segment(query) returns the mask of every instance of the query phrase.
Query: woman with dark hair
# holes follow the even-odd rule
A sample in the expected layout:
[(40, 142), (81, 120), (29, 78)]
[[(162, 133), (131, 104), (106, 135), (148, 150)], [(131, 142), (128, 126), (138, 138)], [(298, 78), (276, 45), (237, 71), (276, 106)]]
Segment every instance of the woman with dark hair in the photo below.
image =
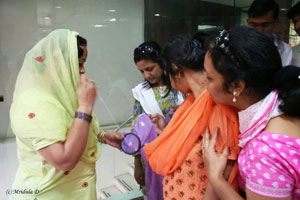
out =
[(163, 52), (164, 59), (166, 60), (166, 73), (170, 79), (172, 86), (184, 94), (188, 95), (184, 102), (179, 106), (170, 122), (166, 127), (163, 118), (157, 115), (152, 116), (153, 122), (157, 124), (157, 129), (161, 129), (162, 133), (157, 139), (144, 147), (147, 158), (153, 170), (159, 174), (164, 176), (163, 184), (164, 194), (164, 199), (183, 199), (202, 200), (205, 196), (209, 199), (215, 199), (215, 195), (208, 185), (208, 181), (203, 161), (201, 149), (204, 129), (208, 126), (212, 130), (218, 127), (222, 130), (217, 144), (217, 151), (220, 152), (226, 146), (230, 146), (231, 153), (228, 157), (229, 161), (226, 170), (225, 175), (231, 185), (236, 188), (237, 165), (235, 165), (239, 149), (237, 146), (238, 132), (238, 123), (235, 111), (229, 107), (214, 103), (206, 90), (207, 81), (203, 65), (206, 51), (203, 48), (204, 40), (201, 44), (196, 40), (192, 40), (186, 36), (174, 36), (166, 46)]
[[(146, 80), (132, 89), (133, 95), (135, 99), (133, 117), (134, 115), (133, 125), (136, 126), (137, 119), (142, 113), (146, 113), (148, 115), (153, 115), (158, 114), (164, 117), (169, 117), (170, 112), (174, 112), (175, 108), (183, 102), (183, 97), (181, 93), (171, 87), (169, 81), (164, 72), (164, 67), (161, 55), (161, 48), (156, 42), (152, 41), (141, 43), (134, 51), (134, 61), (138, 69)], [(149, 166), (147, 162), (145, 164), (145, 173), (142, 164), (144, 164), (140, 154), (135, 156), (135, 170), (134, 175), (137, 182), (142, 186), (146, 184), (146, 189), (148, 200), (158, 200), (162, 199), (162, 177), (154, 173)], [(152, 138), (148, 137), (147, 143), (152, 142), (152, 140), (156, 138), (158, 133), (155, 132)]]
[(98, 138), (102, 141), (118, 148), (123, 137), (121, 133), (112, 132), (105, 134), (99, 134), (99, 125), (97, 117), (93, 114), (93, 108), (96, 97), (96, 87), (93, 81), (85, 75), (85, 68), (84, 64), (87, 58), (87, 43), (85, 39), (79, 36), (76, 32), (64, 29), (60, 29), (52, 32), (40, 41), (26, 54), (23, 65), (18, 75), (15, 87), (10, 113), (11, 126), (16, 137), (19, 165), (13, 185), (10, 199), (26, 200), (31, 199), (83, 199), (96, 200), (96, 178), (95, 163), (101, 155), (101, 149), (98, 143)]
[[(242, 149), (238, 158), (239, 172), (239, 187), (246, 192), (246, 199), (300, 199), (300, 193), (300, 123), (300, 68), (289, 66), (282, 68), (281, 59), (277, 49), (272, 40), (269, 36), (250, 28), (238, 27), (223, 33), (219, 38), (217, 45), (206, 54), (205, 61), (205, 68), (208, 80), (208, 90), (215, 102), (232, 106), (239, 110), (239, 120), (240, 128), (239, 145)], [(224, 180), (223, 173), (228, 152), (226, 149), (221, 156), (215, 155), (214, 148), (216, 133), (210, 141), (206, 132), (203, 148), (205, 163), (210, 183), (220, 199), (228, 199), (233, 200), (242, 198), (239, 194), (232, 190)]]

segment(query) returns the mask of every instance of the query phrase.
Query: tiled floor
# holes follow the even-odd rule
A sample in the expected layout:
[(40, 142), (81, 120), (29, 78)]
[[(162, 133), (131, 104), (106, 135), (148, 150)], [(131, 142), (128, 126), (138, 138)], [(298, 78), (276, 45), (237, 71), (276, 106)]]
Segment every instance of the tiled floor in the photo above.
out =
[(0, 199), (2, 200), (8, 199), (8, 197), (6, 194), (7, 190), (9, 190), (14, 179), (16, 170), (17, 170), (18, 164), (17, 154), (16, 145), (15, 139), (10, 139), (8, 140), (0, 143), (0, 175), (1, 179), (0, 184)]
[[(133, 161), (133, 157), (125, 154), (111, 147), (106, 145), (102, 145), (102, 154), (96, 165), (97, 175), (97, 188), (98, 192), (101, 188), (109, 187), (108, 186), (112, 185), (114, 181), (114, 177), (121, 174), (128, 173), (128, 167)], [(8, 195), (6, 195), (6, 191), (10, 188), (15, 176), (16, 171), (18, 166), (17, 152), (16, 147), (16, 143), (15, 139), (8, 139), (8, 140), (0, 142), (0, 200), (4, 200), (8, 199)]]

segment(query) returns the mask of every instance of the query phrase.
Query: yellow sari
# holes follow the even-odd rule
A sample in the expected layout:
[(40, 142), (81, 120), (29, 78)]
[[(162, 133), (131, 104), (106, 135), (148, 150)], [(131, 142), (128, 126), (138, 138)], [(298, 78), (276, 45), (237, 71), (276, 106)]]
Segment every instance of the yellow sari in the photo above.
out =
[(64, 142), (74, 119), (74, 115), (78, 107), (77, 94), (77, 89), (79, 85), (79, 70), (76, 32), (64, 29), (52, 31), (48, 36), (41, 40), (26, 54), (23, 65), (20, 71), (17, 79), (12, 103), (10, 113), (11, 126), (13, 131), (16, 136), (18, 151), (19, 167), (12, 188), (12, 194), (9, 199), (56, 199), (96, 199), (96, 181), (95, 164), (101, 153), (101, 149), (97, 141), (97, 135), (99, 131), (99, 123), (94, 113), (90, 128), (87, 145), (84, 152), (75, 168), (68, 172), (64, 172), (57, 169), (51, 165), (39, 154), (38, 150), (42, 148), (58, 142)]

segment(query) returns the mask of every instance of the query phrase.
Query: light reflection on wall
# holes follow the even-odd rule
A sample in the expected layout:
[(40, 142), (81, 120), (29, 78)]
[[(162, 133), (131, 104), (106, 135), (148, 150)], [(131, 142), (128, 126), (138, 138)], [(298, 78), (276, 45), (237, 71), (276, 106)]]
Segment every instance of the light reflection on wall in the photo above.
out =
[(86, 64), (87, 70), (87, 75), (94, 79), (101, 88), (99, 92), (112, 113), (108, 114), (108, 111), (98, 98), (95, 108), (95, 113), (99, 118), (101, 125), (113, 124), (112, 116), (119, 123), (127, 119), (132, 114), (133, 98), (130, 90), (143, 79), (133, 63), (133, 49), (144, 40), (144, 9), (143, 0), (133, 0), (129, 1), (117, 0), (94, 0), (88, 1), (76, 0), (72, 1), (60, 0), (16, 0), (12, 1), (0, 0), (0, 22), (2, 26), (0, 30), (0, 95), (4, 95), (6, 101), (0, 104), (0, 138), (13, 137), (9, 125), (9, 108), (11, 103), (15, 83), (18, 72), (22, 65), (25, 54), (36, 42), (44, 37), (53, 30), (60, 28), (65, 28), (77, 31), (88, 40), (88, 46), (89, 56)]

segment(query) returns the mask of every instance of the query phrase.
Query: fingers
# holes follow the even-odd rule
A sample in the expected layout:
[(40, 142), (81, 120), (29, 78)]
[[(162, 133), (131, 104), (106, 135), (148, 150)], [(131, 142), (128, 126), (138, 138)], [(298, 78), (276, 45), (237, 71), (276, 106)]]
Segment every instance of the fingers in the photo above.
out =
[(214, 133), (210, 141), (209, 142), (208, 146), (213, 148), (215, 146), (216, 140), (218, 134), (218, 130), (220, 129), (216, 128)]
[[(213, 135), (211, 139), (209, 139), (209, 132), (208, 128), (206, 128), (204, 136), (203, 144), (202, 147), (204, 151), (207, 147), (207, 149), (212, 152), (215, 152), (215, 149), (214, 149), (216, 142), (216, 140), (219, 130), (220, 129), (216, 128)], [(222, 154), (220, 155), (223, 157), (227, 157), (229, 155), (229, 151), (228, 147), (225, 147)]]
[(116, 132), (115, 135), (118, 140), (123, 140), (124, 139), (124, 135), (122, 133), (118, 132)]
[(140, 185), (141, 184), (141, 180), (140, 177), (136, 176), (135, 177), (136, 182)]
[(143, 179), (136, 179), (137, 183), (142, 186), (146, 185), (145, 184)]
[(211, 139), (209, 139), (209, 131), (208, 126), (205, 130), (204, 139), (203, 138), (202, 148), (203, 152), (206, 148), (213, 149), (214, 149), (215, 143), (216, 143), (216, 139), (218, 134), (219, 129), (217, 128), (216, 128), (214, 133)]
[(92, 85), (95, 86), (95, 81), (91, 79), (88, 78), (86, 81), (88, 81), (86, 82)]
[(80, 75), (80, 84), (81, 84), (86, 81), (87, 77), (85, 74), (81, 74), (83, 75)]
[(163, 116), (158, 115), (160, 114), (155, 114), (153, 115), (149, 115), (150, 119), (151, 118), (153, 124), (154, 122), (154, 124), (159, 121), (159, 119)]
[(95, 84), (95, 81), (91, 79), (87, 80), (91, 83)]
[(209, 139), (209, 131), (208, 126), (205, 130), (204, 139), (204, 141), (208, 141)]
[(91, 78), (90, 80), (85, 74), (82, 74), (80, 77), (80, 82), (77, 90), (77, 94), (79, 107), (83, 108), (87, 110), (88, 110), (87, 113), (91, 113), (94, 105), (97, 93), (95, 84), (91, 82)]
[(157, 124), (155, 123), (159, 120), (156, 118), (152, 118), (151, 120), (153, 124)]
[(225, 147), (221, 156), (224, 157), (226, 157), (227, 158), (229, 154), (229, 150), (228, 147)]
[(206, 151), (204, 150), (208, 147), (209, 137), (209, 131), (207, 127), (205, 130), (204, 137), (202, 145), (202, 151)]
[(157, 114), (151, 115), (152, 114), (148, 115), (152, 120), (154, 120), (157, 119), (155, 120), (159, 119), (159, 116), (161, 116)]
[(95, 85), (95, 81), (89, 78), (84, 74), (83, 73), (80, 77), (80, 84), (86, 83), (90, 83), (94, 85)]
[(152, 114), (154, 115), (149, 114), (148, 116), (152, 119), (155, 118), (159, 119), (160, 118), (165, 118), (159, 114)]
[(139, 178), (138, 176), (138, 181), (139, 185), (144, 186), (145, 184), (145, 180), (144, 176), (146, 175), (142, 174)]
[(121, 151), (123, 151), (120, 145), (120, 142), (124, 139), (124, 135), (122, 133), (118, 132), (107, 132), (105, 135), (105, 140), (106, 144), (107, 144), (120, 150)]
[(175, 106), (171, 106), (171, 109), (174, 111), (176, 111), (179, 106), (177, 105)]
[(154, 116), (155, 115), (148, 114), (150, 115), (148, 115), (152, 122), (154, 123), (154, 120), (156, 120)]

